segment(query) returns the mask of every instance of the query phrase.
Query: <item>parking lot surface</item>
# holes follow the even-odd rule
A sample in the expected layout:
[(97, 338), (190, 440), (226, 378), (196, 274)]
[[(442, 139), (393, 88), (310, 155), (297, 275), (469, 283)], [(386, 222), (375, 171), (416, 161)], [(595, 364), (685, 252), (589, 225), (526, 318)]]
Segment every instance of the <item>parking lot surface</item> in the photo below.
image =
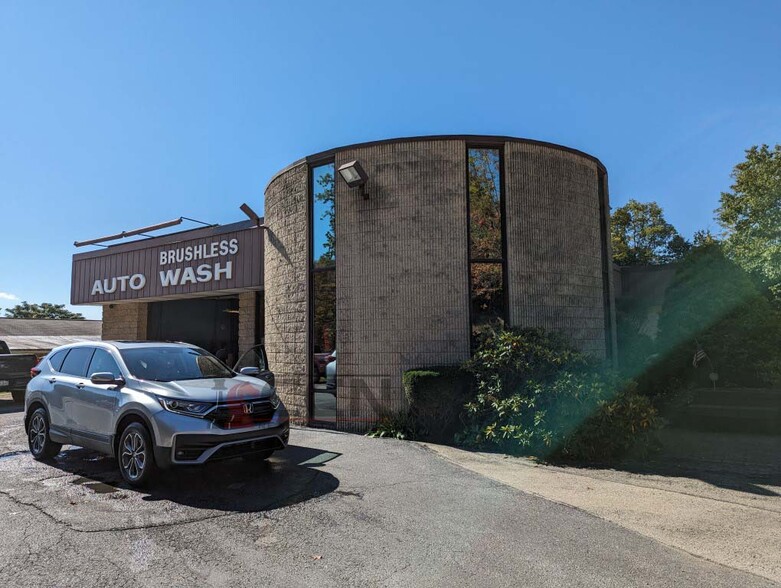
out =
[(306, 429), (293, 429), (290, 447), (264, 463), (249, 464), (236, 460), (168, 472), (149, 491), (132, 490), (122, 484), (114, 461), (87, 450), (68, 447), (51, 465), (36, 462), (28, 455), (19, 411), (10, 407), (0, 417), (0, 582), (7, 586), (465, 586), (772, 586), (768, 580), (701, 560), (576, 509), (524, 493), (450, 463), (418, 444)]

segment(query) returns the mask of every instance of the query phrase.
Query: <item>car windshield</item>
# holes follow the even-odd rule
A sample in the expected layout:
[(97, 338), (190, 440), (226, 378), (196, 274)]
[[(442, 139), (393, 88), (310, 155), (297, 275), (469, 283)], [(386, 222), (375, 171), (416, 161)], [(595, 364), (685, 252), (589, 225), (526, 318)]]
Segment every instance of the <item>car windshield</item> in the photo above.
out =
[(218, 378), (230, 378), (235, 374), (215, 357), (202, 349), (187, 347), (139, 347), (141, 348), (122, 349), (120, 353), (130, 373), (135, 377), (140, 379), (165, 382), (183, 380)]

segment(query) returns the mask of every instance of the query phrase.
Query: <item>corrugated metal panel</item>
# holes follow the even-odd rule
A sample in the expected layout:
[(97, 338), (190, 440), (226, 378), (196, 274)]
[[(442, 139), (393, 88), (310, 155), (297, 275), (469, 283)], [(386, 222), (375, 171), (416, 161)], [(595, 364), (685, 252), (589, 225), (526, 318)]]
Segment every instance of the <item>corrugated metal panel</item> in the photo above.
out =
[(0, 339), (8, 340), (8, 337), (17, 336), (101, 336), (102, 320), (72, 320), (50, 319), (26, 319), (0, 318)]
[(29, 350), (48, 350), (63, 345), (87, 341), (98, 341), (102, 338), (99, 335), (95, 336), (8, 336), (3, 339), (13, 354)]

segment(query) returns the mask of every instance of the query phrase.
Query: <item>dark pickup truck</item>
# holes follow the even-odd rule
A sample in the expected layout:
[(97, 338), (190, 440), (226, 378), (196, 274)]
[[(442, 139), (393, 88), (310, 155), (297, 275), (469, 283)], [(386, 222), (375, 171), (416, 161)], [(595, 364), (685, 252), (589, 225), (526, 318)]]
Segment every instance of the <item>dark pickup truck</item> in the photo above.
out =
[(0, 392), (6, 391), (10, 391), (15, 402), (22, 402), (24, 398), (26, 387), (31, 378), (31, 374), (30, 370), (36, 366), (38, 362), (38, 358), (33, 354), (11, 354), (9, 349), (5, 342), (0, 340)]

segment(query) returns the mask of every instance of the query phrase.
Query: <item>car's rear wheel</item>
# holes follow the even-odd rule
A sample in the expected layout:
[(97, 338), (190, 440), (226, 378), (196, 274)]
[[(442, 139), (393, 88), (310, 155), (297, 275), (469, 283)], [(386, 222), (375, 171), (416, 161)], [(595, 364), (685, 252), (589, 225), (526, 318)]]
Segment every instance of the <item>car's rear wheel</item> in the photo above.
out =
[(37, 460), (45, 460), (53, 458), (60, 452), (62, 445), (52, 441), (49, 435), (49, 427), (48, 416), (44, 408), (39, 407), (33, 413), (30, 419), (28, 427), (28, 446), (33, 457)]
[(125, 481), (132, 486), (143, 486), (153, 477), (156, 470), (156, 465), (154, 459), (154, 446), (150, 435), (145, 426), (137, 422), (132, 422), (121, 432), (118, 448), (118, 457), (120, 473)]

